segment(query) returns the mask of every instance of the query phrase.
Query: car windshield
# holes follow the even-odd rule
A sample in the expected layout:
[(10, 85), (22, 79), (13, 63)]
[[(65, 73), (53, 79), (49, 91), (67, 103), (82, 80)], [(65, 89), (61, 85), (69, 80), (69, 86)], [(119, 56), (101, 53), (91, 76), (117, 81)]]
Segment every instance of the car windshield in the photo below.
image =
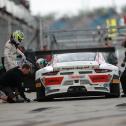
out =
[(63, 62), (67, 62), (80, 61), (94, 61), (96, 56), (96, 53), (86, 53), (82, 52), (84, 53), (72, 53), (62, 54), (54, 55), (54, 62), (53, 60), (54, 63), (59, 62), (59, 63)]

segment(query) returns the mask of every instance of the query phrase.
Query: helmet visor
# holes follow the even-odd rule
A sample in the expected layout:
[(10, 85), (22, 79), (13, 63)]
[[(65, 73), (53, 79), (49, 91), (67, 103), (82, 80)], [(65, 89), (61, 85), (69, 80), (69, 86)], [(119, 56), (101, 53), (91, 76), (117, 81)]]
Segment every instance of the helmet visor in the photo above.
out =
[(21, 39), (18, 35), (18, 41), (20, 42), (24, 39)]

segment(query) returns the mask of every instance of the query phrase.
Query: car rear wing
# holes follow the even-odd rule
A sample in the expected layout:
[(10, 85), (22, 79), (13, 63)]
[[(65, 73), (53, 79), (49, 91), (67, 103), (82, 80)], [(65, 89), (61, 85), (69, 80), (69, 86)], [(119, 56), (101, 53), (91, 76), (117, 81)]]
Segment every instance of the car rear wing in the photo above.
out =
[(66, 53), (72, 53), (87, 52), (107, 52), (107, 53), (111, 52), (115, 52), (115, 47), (100, 47), (96, 48), (89, 48), (75, 49), (71, 49), (57, 50), (43, 51), (37, 51), (33, 52), (35, 56), (39, 57), (47, 55), (61, 54)]
[(36, 60), (39, 58), (43, 58), (47, 60), (49, 63), (51, 60), (53, 55), (57, 54), (72, 53), (87, 52), (98, 52), (111, 53), (115, 53), (115, 49), (116, 51), (115, 47), (100, 47), (96, 48), (87, 48), (75, 49), (71, 49), (57, 50), (43, 51), (26, 51), (26, 54), (25, 52), (27, 60), (31, 62), (32, 64), (36, 65)]

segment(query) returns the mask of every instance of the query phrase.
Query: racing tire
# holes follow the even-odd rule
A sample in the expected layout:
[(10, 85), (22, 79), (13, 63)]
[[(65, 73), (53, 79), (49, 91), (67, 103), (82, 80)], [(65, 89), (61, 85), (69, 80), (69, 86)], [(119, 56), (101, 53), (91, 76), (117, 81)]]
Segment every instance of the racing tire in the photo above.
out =
[(36, 97), (37, 97), (36, 101), (39, 101), (37, 102), (45, 100), (45, 90), (44, 86), (40, 88), (37, 88), (36, 91)]
[(106, 94), (105, 97), (108, 98), (116, 98), (120, 97), (120, 84), (114, 84), (110, 83), (110, 94)]
[(120, 78), (122, 89), (124, 94), (126, 94), (126, 83), (125, 85), (126, 79), (126, 71), (125, 69)]
[[(45, 88), (42, 84), (37, 87), (36, 88), (36, 97), (35, 101), (41, 102), (44, 101), (50, 101), (54, 98), (45, 96)], [(38, 83), (36, 82), (40, 83), (40, 80), (38, 80), (38, 81), (35, 82)]]
[(52, 101), (54, 99), (51, 97), (46, 97), (45, 94), (45, 89), (43, 88), (41, 89), (36, 91), (37, 95), (37, 97), (36, 101), (40, 102), (47, 101)]

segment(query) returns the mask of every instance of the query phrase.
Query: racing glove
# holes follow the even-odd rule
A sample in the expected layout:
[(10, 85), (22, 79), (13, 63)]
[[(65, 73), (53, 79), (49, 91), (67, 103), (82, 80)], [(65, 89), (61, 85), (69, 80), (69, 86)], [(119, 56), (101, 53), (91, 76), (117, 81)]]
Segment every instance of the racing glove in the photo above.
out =
[(25, 61), (26, 59), (26, 55), (25, 57), (24, 53), (22, 53), (17, 47), (17, 53), (21, 55), (23, 60)]
[(25, 62), (26, 60), (26, 56), (24, 55), (22, 55), (22, 58)]

